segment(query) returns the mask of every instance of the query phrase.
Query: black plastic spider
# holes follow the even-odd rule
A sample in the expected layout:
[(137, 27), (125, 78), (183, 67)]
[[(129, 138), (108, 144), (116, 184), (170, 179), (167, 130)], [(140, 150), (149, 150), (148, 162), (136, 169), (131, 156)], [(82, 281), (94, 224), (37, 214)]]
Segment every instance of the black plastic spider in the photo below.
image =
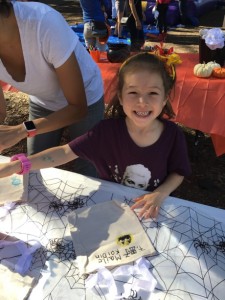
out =
[(84, 200), (79, 198), (72, 201), (73, 202), (68, 202), (67, 207), (68, 205), (68, 209), (74, 210), (78, 208), (80, 208), (84, 206)]
[(54, 211), (58, 211), (58, 212), (62, 211), (63, 207), (63, 203), (57, 202), (58, 201), (54, 201), (50, 203), (49, 208), (53, 208)]
[(209, 254), (211, 251), (210, 245), (206, 242), (202, 241), (198, 239), (194, 239), (193, 242), (194, 242), (194, 246), (197, 250), (199, 248), (201, 249), (203, 253), (205, 253)]
[(224, 255), (225, 253), (225, 238), (224, 236), (220, 236), (218, 239), (218, 242), (214, 242), (214, 245), (218, 251), (221, 251)]
[(57, 252), (61, 252), (65, 250), (67, 246), (65, 243), (63, 243), (62, 239), (52, 239), (54, 240), (50, 240), (50, 244), (55, 251)]
[(60, 239), (57, 238), (53, 239), (52, 239), (48, 242), (50, 242), (50, 250), (52, 254), (56, 255), (59, 259), (63, 260), (68, 259), (75, 259), (76, 257), (72, 241), (68, 241), (64, 239)]

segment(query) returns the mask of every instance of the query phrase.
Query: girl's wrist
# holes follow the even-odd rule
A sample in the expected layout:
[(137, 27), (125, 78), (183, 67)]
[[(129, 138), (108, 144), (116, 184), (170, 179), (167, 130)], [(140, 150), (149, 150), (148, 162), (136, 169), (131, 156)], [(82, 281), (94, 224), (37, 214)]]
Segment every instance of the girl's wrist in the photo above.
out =
[(29, 172), (31, 167), (31, 163), (29, 159), (28, 159), (24, 153), (20, 153), (22, 154), (18, 154), (11, 157), (11, 162), (12, 162), (16, 161), (15, 166), (14, 165), (15, 170), (13, 170), (13, 173), (21, 174), (19, 175), (25, 174)]
[(155, 193), (157, 193), (157, 198), (160, 203), (161, 203), (168, 197), (170, 193), (166, 192), (168, 191), (163, 191), (159, 189), (154, 190)]
[(8, 162), (5, 164), (4, 173), (4, 177), (9, 176), (13, 175), (11, 174), (16, 174), (20, 172), (21, 170), (21, 163), (18, 159), (18, 161), (12, 161)]

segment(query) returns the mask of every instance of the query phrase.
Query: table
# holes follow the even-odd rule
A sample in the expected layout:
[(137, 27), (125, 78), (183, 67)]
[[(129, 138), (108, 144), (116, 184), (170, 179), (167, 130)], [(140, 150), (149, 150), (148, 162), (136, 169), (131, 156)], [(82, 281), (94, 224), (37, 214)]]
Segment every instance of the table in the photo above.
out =
[[(59, 300), (70, 300), (74, 299), (85, 300), (112, 300), (106, 289), (96, 286), (94, 290), (86, 290), (84, 278), (79, 275), (74, 259), (74, 253), (67, 218), (68, 213), (77, 208), (93, 205), (114, 199), (130, 204), (133, 198), (143, 193), (143, 191), (104, 181), (87, 177), (58, 169), (51, 168), (29, 173), (29, 199), (27, 203), (21, 204), (11, 210), (7, 216), (0, 220), (0, 226), (1, 230), (24, 241), (37, 240), (43, 245), (43, 249), (34, 256), (44, 270), (37, 284), (33, 289), (28, 300), (40, 300), (44, 299)], [(157, 281), (157, 286), (151, 296), (151, 300), (198, 299), (212, 299), (223, 300), (225, 287), (225, 211), (219, 209), (172, 197), (168, 197), (161, 209), (157, 220), (142, 220), (141, 223), (153, 244), (156, 250), (156, 254), (148, 258), (151, 273)], [(130, 293), (130, 299), (137, 299), (150, 300), (150, 295), (144, 291), (137, 291), (132, 288), (134, 278), (127, 283)], [(125, 281), (116, 280), (116, 285), (122, 294)], [(0, 156), (0, 161), (6, 160), (5, 156)]]
[[(211, 77), (206, 79), (198, 78), (193, 75), (193, 71), (194, 65), (198, 63), (198, 54), (186, 54), (179, 53), (183, 63), (176, 68), (177, 78), (175, 89), (173, 96), (172, 105), (176, 115), (175, 121), (180, 123), (188, 127), (210, 134), (215, 148), (216, 155), (219, 156), (225, 153), (225, 128), (224, 124), (225, 116), (225, 79), (220, 79)], [(105, 94), (105, 100), (107, 104), (116, 89), (116, 74), (121, 64), (115, 63), (110, 63), (103, 59), (98, 64), (101, 70), (104, 82)]]

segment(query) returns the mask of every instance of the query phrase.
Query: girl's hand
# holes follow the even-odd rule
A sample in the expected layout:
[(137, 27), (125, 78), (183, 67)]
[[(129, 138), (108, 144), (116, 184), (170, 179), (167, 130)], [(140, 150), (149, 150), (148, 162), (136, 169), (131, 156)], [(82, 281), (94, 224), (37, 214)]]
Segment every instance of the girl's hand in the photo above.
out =
[(146, 219), (151, 217), (152, 218), (156, 218), (158, 215), (160, 207), (164, 199), (160, 193), (158, 192), (154, 192), (152, 193), (143, 195), (135, 199), (134, 198), (135, 204), (132, 205), (131, 208), (133, 210), (137, 208), (141, 208), (141, 209), (138, 214), (139, 219), (140, 218), (144, 218)]
[(165, 198), (171, 194), (182, 182), (184, 178), (184, 177), (176, 173), (172, 173), (170, 174), (169, 174), (165, 181), (155, 190), (151, 193), (143, 195), (135, 199), (134, 198), (135, 204), (131, 206), (131, 209), (141, 208), (140, 213), (139, 211), (138, 215), (141, 219), (142, 217), (146, 219), (151, 217), (155, 219), (158, 215), (159, 210), (161, 205)]

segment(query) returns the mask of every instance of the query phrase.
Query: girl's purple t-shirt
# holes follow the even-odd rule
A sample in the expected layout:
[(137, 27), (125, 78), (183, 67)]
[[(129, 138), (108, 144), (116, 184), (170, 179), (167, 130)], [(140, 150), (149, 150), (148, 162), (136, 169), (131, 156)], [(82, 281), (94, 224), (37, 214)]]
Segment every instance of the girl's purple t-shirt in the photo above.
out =
[(191, 172), (190, 162), (188, 157), (186, 141), (183, 133), (179, 127), (173, 122), (166, 120), (161, 120), (164, 124), (164, 130), (158, 140), (152, 145), (145, 147), (141, 147), (135, 144), (129, 135), (124, 118), (118, 119), (107, 119), (103, 120), (92, 129), (82, 136), (70, 142), (69, 145), (73, 152), (80, 157), (91, 161), (95, 166), (101, 179), (115, 182), (140, 189), (152, 191), (162, 183), (170, 173), (174, 172), (183, 176), (189, 176)]

